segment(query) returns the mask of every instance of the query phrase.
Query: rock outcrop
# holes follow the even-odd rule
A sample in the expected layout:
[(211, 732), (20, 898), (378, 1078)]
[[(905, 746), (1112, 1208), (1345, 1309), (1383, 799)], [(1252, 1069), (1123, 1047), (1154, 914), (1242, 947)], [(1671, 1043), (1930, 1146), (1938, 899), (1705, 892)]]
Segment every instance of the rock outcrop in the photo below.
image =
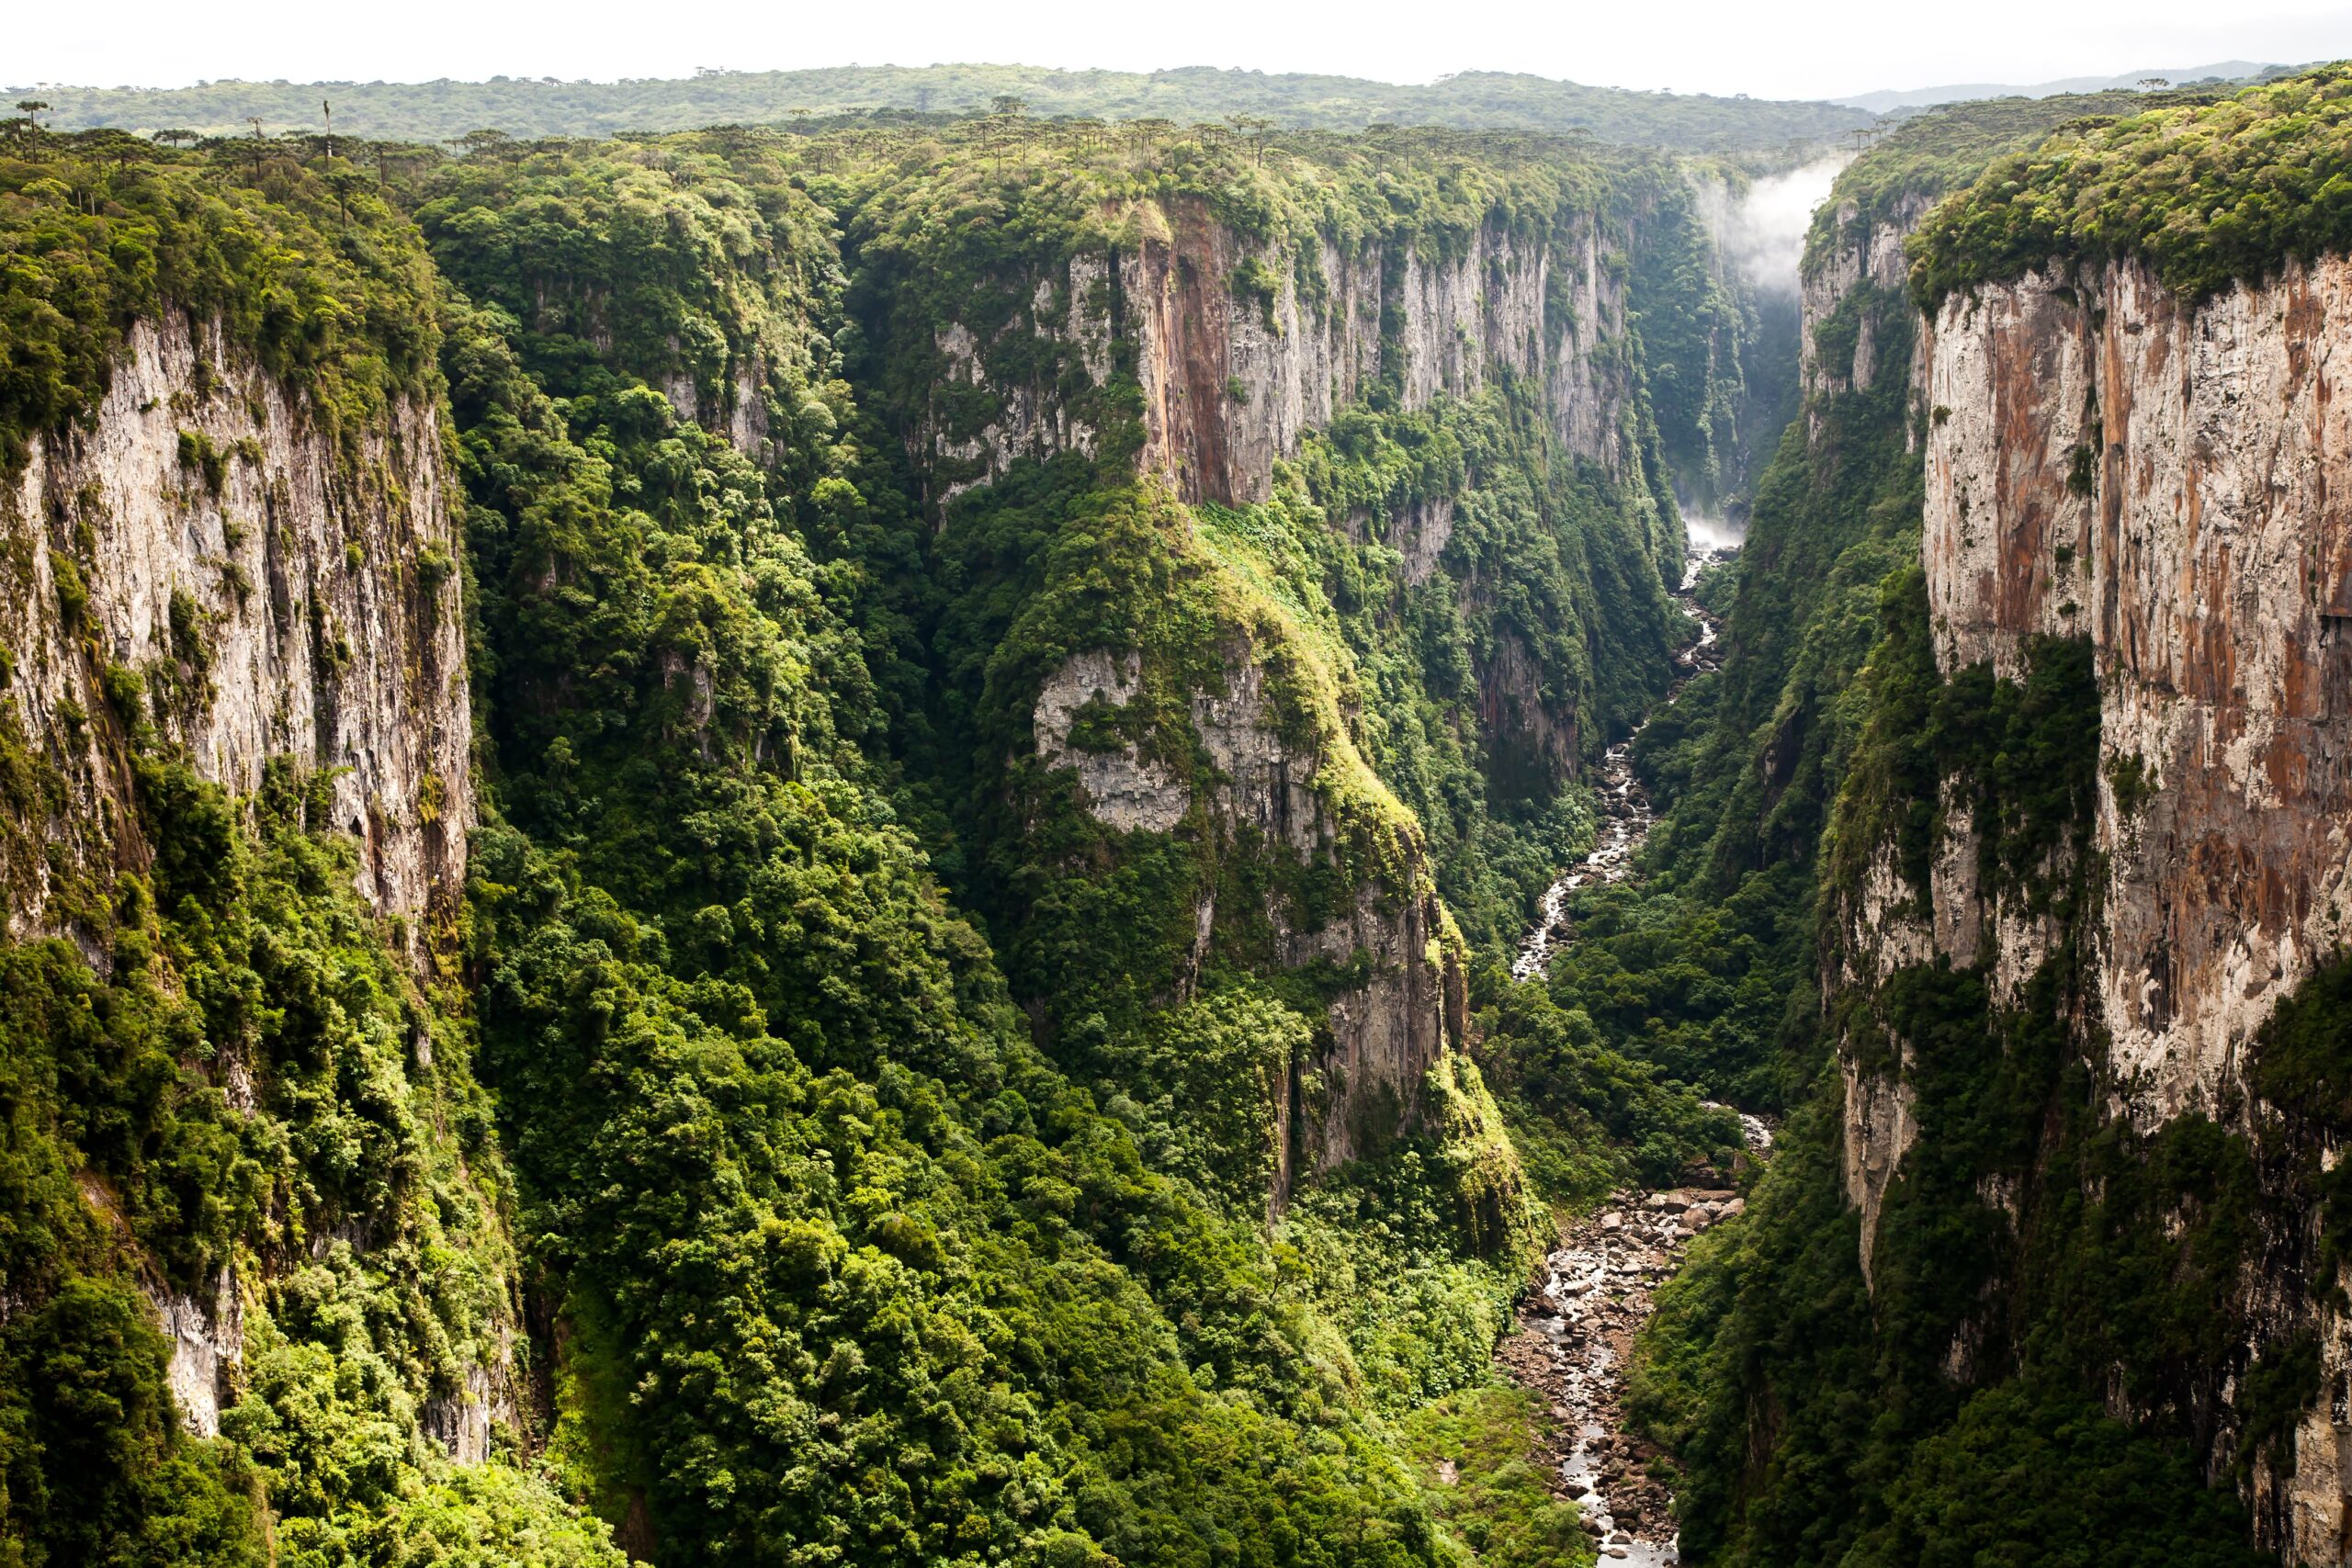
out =
[[(1239, 504), (1266, 498), (1274, 458), (1295, 455), (1301, 438), (1388, 375), (1407, 410), (1426, 407), (1440, 392), (1473, 393), (1499, 369), (1543, 385), (1552, 430), (1566, 450), (1622, 474), (1629, 461), (1630, 381), (1623, 362), (1601, 350), (1625, 331), (1624, 288), (1603, 263), (1598, 222), (1548, 243), (1490, 223), (1463, 256), (1434, 262), (1408, 245), (1392, 257), (1374, 241), (1349, 252), (1319, 234), (1294, 253), (1237, 234), (1195, 203), (1140, 203), (1129, 213), (1130, 243), (1081, 253), (1027, 279), (1014, 318), (987, 343), (959, 321), (938, 331), (936, 392), (910, 443), (934, 505), (1003, 474), (1016, 458), (1096, 452), (1103, 430), (1087, 403), (1129, 354), (1142, 399), (1141, 468), (1169, 475), (1182, 499)], [(970, 389), (988, 391), (992, 414), (968, 428), (954, 412)], [(996, 355), (997, 340), (1042, 341), (1055, 353)]]
[[(1798, 347), (1802, 392), (1806, 404), (1809, 436), (1819, 437), (1821, 402), (1835, 393), (1870, 386), (1885, 354), (1878, 338), (1882, 324), (1872, 312), (1860, 312), (1850, 362), (1836, 363), (1825, 360), (1818, 333), (1860, 289), (1870, 288), (1898, 296), (1905, 290), (1909, 265), (1905, 243), (1934, 204), (1930, 197), (1916, 194), (1898, 197), (1888, 211), (1865, 223), (1854, 200), (1842, 200), (1836, 211), (1832, 240), (1809, 258), (1802, 274), (1801, 329)], [(1917, 314), (1905, 311), (1900, 330), (1916, 331)]]
[[(1944, 301), (1925, 333), (1926, 501), (1922, 552), (1936, 664), (1947, 678), (1973, 664), (2022, 680), (2042, 638), (2088, 642), (2099, 705), (2098, 779), (2085, 877), (2093, 907), (2082, 1016), (2063, 1020), (2109, 1086), (2105, 1112), (2148, 1134), (2188, 1114), (2211, 1117), (2259, 1139), (2272, 1120), (2248, 1066), (2259, 1029), (2293, 988), (2342, 950), (2352, 899), (2352, 518), (2342, 477), (2352, 468), (2352, 416), (2335, 382), (2352, 348), (2352, 263), (2331, 256), (2192, 305), (2172, 295), (2137, 261), (2041, 272)], [(1948, 790), (1925, 900), (1875, 870), (1849, 903), (1832, 992), (1939, 958), (1982, 967), (1995, 1007), (2018, 1005), (2063, 936), (2049, 909), (2015, 889), (1980, 886), (1977, 826)], [(2329, 1302), (2331, 1281), (2290, 1279), (2275, 1267), (2249, 1272), (2232, 1308), (2266, 1337), (2307, 1331), (2318, 1338), (2324, 1391), (2286, 1450), (2275, 1448), (2253, 1470), (2258, 1533), (2298, 1561), (2352, 1562), (2352, 1494), (2341, 1390), (2352, 1375), (2352, 1325)], [(1865, 1070), (1848, 1058), (1844, 1162), (1849, 1197), (1863, 1210), (1865, 1266), (1883, 1190), (1917, 1134), (1899, 1061)], [(2312, 1204), (2283, 1187), (2267, 1200), (2309, 1228)], [(2211, 1422), (2216, 1466), (2226, 1465), (2232, 1421)], [(2308, 1257), (2292, 1222), (2276, 1257)], [(2211, 1369), (2222, 1405), (2237, 1399), (2225, 1368)]]
[[(1279, 890), (1268, 892), (1264, 908), (1219, 910), (1215, 885), (1205, 886), (1195, 916), (1204, 949), (1222, 917), (1264, 926), (1272, 934), (1271, 962), (1286, 970), (1326, 963), (1362, 976), (1329, 998), (1318, 1057), (1275, 1089), (1276, 1168), (1271, 1206), (1280, 1211), (1299, 1170), (1326, 1171), (1432, 1121), (1429, 1077), (1448, 1049), (1467, 1040), (1467, 992), (1458, 938), (1434, 889), (1416, 831), (1397, 829), (1404, 862), (1390, 877), (1359, 879), (1340, 912), (1308, 923)], [(1347, 829), (1330, 796), (1369, 778), (1342, 739), (1321, 746), (1303, 739), (1269, 689), (1265, 651), (1239, 639), (1224, 649), (1222, 685), (1190, 694), (1188, 750), (1199, 763), (1189, 778), (1133, 743), (1091, 750), (1072, 746), (1073, 715), (1092, 705), (1121, 709), (1141, 692), (1140, 653), (1090, 650), (1071, 657), (1046, 682), (1033, 713), (1037, 757), (1049, 766), (1074, 769), (1087, 812), (1115, 831), (1187, 829), (1226, 852), (1239, 844), (1254, 858), (1279, 857), (1300, 866), (1334, 865)], [(1174, 990), (1189, 986), (1190, 976), (1170, 977)]]
[[(274, 757), (331, 775), (334, 821), (362, 842), (359, 891), (381, 913), (404, 919), (413, 955), (422, 957), (428, 920), (454, 918), (474, 813), (469, 759), (471, 738), (455, 527), (437, 411), (430, 401), (401, 398), (370, 429), (338, 432), (212, 327), (173, 312), (137, 323), (90, 428), (33, 440), (27, 467), (0, 495), (1, 639), (14, 661), (7, 688), (19, 721), (63, 775), (70, 805), (48, 828), (51, 851), (10, 869), (9, 935), (70, 926), (73, 911), (58, 908), (61, 883), (110, 888), (113, 867), (144, 864), (119, 735), (142, 722), (184, 750), (198, 773), (241, 795), (254, 790)], [(121, 703), (128, 673), (144, 689), (113, 725), (101, 722), (112, 686)]]

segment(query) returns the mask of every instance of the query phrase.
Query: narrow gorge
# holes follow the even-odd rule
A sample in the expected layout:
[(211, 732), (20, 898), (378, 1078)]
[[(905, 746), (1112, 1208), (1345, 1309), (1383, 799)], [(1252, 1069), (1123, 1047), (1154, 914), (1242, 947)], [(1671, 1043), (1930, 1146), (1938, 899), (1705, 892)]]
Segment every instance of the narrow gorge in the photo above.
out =
[(1523, 124), (1465, 76), (1450, 126), (881, 107), (698, 130), (374, 141), (10, 121), (0, 168), (0, 1562), (1272, 1568), (2352, 1562), (2346, 907), (2352, 441), (2332, 354), (2352, 341), (2352, 72), (2325, 66), (2256, 82), (1959, 102), (1910, 114), (1599, 90), (1586, 118)]

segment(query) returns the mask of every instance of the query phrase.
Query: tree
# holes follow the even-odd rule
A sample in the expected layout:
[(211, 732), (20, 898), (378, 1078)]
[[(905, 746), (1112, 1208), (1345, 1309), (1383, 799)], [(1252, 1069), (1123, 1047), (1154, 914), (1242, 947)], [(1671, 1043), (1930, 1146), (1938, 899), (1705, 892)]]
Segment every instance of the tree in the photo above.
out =
[(991, 115), (1002, 118), (1012, 118), (1021, 116), (1027, 110), (1028, 103), (1024, 98), (1012, 95), (996, 95), (991, 99)]
[(1146, 117), (1130, 121), (1130, 130), (1134, 135), (1137, 150), (1148, 154), (1161, 139), (1175, 129), (1172, 119), (1157, 117)]
[(22, 118), (8, 124), (12, 135), (29, 141), (40, 130), (36, 114), (51, 107), (47, 101), (33, 97), (17, 101), (16, 107)]
[(469, 157), (480, 157), (487, 161), (501, 161), (510, 153), (513, 143), (506, 132), (491, 128), (482, 128), (469, 132), (449, 143), (458, 147)]
[(1227, 118), (1227, 123), (1251, 145), (1257, 164), (1262, 166), (1266, 145), (1276, 125), (1274, 120), (1264, 116), (1236, 114)]

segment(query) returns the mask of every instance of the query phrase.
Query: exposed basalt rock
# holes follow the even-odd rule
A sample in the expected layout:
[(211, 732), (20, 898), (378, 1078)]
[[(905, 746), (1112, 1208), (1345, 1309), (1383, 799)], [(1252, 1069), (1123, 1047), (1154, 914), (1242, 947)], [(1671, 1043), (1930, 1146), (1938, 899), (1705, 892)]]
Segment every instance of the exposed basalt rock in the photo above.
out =
[(1182, 819), (1191, 804), (1190, 786), (1155, 761), (1142, 757), (1132, 741), (1114, 750), (1073, 750), (1069, 739), (1078, 711), (1097, 700), (1119, 708), (1127, 705), (1139, 692), (1140, 656), (1131, 652), (1121, 659), (1099, 649), (1073, 656), (1042, 688), (1032, 715), (1037, 756), (1050, 767), (1069, 766), (1077, 771), (1089, 811), (1100, 821), (1120, 831), (1168, 831)]
[(737, 451), (752, 461), (765, 463), (774, 459), (767, 404), (763, 389), (766, 383), (766, 367), (755, 355), (737, 368), (731, 379), (721, 383), (722, 396), (715, 400), (704, 398), (695, 378), (684, 370), (673, 370), (659, 377), (659, 387), (679, 418), (723, 435)]
[(232, 1396), (231, 1376), (243, 1359), (243, 1304), (235, 1275), (225, 1266), (220, 1270), (210, 1303), (175, 1293), (159, 1293), (153, 1298), (162, 1331), (171, 1348), (166, 1379), (185, 1428), (201, 1438), (218, 1437), (223, 1399)]
[[(1467, 993), (1457, 938), (1433, 889), (1416, 837), (1394, 877), (1360, 880), (1342, 912), (1307, 925), (1280, 892), (1259, 912), (1273, 934), (1273, 963), (1293, 970), (1322, 962), (1363, 975), (1329, 999), (1325, 1049), (1306, 1071), (1321, 1091), (1306, 1094), (1295, 1081), (1276, 1085), (1277, 1167), (1271, 1205), (1280, 1210), (1299, 1170), (1320, 1171), (1378, 1150), (1400, 1134), (1430, 1126), (1428, 1077), (1450, 1046), (1467, 1039)], [(1087, 810), (1114, 829), (1168, 831), (1185, 822), (1221, 847), (1247, 844), (1250, 854), (1279, 854), (1300, 863), (1326, 863), (1340, 852), (1341, 829), (1324, 795), (1327, 757), (1289, 732), (1267, 687), (1267, 666), (1245, 640), (1225, 649), (1223, 687), (1191, 694), (1190, 720), (1201, 763), (1200, 814), (1192, 818), (1195, 789), (1135, 749), (1089, 751), (1069, 747), (1072, 716), (1092, 700), (1125, 707), (1141, 690), (1141, 655), (1092, 649), (1072, 657), (1046, 682), (1034, 714), (1039, 760), (1077, 771)], [(1198, 936), (1188, 967), (1195, 973), (1220, 916), (1213, 893), (1195, 909)], [(1176, 991), (1189, 987), (1190, 973), (1170, 977)]]
[[(936, 411), (929, 427), (929, 450), (917, 453), (935, 464), (934, 502), (942, 506), (970, 489), (1001, 479), (1018, 457), (1046, 459), (1069, 451), (1092, 457), (1099, 438), (1095, 428), (1052, 388), (1008, 378), (1001, 384), (991, 379), (976, 337), (958, 321), (938, 333), (936, 345), (942, 364), (933, 389), (934, 402), (959, 390), (994, 394), (998, 413), (977, 431), (960, 438), (952, 437)], [(1040, 280), (1032, 301), (1032, 322), (1041, 331), (1060, 335), (1074, 347), (1091, 379), (1098, 385), (1109, 378), (1110, 324), (1100, 305), (1105, 265), (1099, 258), (1080, 257), (1070, 263), (1058, 297), (1055, 279)]]
[[(410, 918), (413, 951), (423, 953), (420, 916), (454, 917), (475, 809), (468, 762), (471, 736), (455, 536), (436, 412), (428, 402), (397, 400), (373, 429), (338, 434), (218, 333), (174, 313), (137, 324), (90, 428), (34, 438), (26, 469), (0, 498), (0, 636), (17, 664), (8, 688), (27, 732), (47, 746), (69, 789), (70, 808), (48, 827), (58, 850), (32, 865), (10, 868), (9, 935), (57, 930), (59, 878), (110, 885), (112, 866), (143, 864), (117, 728), (70, 715), (101, 716), (108, 665), (144, 676), (150, 720), (164, 740), (182, 744), (198, 773), (240, 794), (255, 788), (269, 759), (290, 755), (303, 767), (332, 773), (334, 823), (361, 840), (360, 893), (382, 913)], [(61, 574), (78, 577), (88, 601), (70, 628), (61, 611)]]
[(1860, 1213), (1860, 1259), (1865, 1280), (1870, 1280), (1881, 1214), (1888, 1187), (1918, 1136), (1915, 1090), (1899, 1077), (1871, 1071), (1846, 1055), (1839, 1062), (1844, 1079), (1843, 1177), (1846, 1192)]
[[(1183, 500), (1238, 504), (1266, 498), (1274, 459), (1295, 454), (1302, 438), (1391, 372), (1404, 409), (1422, 409), (1442, 392), (1471, 394), (1499, 368), (1543, 384), (1553, 429), (1568, 451), (1623, 474), (1630, 458), (1631, 384), (1624, 366), (1601, 347), (1625, 332), (1623, 288), (1602, 263), (1597, 226), (1546, 243), (1490, 225), (1462, 257), (1432, 262), (1412, 248), (1391, 259), (1374, 243), (1349, 253), (1318, 237), (1304, 257), (1236, 234), (1195, 203), (1139, 204), (1133, 213), (1134, 243), (1072, 257), (1021, 283), (1024, 301), (998, 338), (1043, 341), (1057, 353), (1017, 355), (1018, 373), (990, 370), (993, 347), (959, 321), (938, 332), (936, 391), (910, 443), (934, 505), (1003, 474), (1016, 458), (1095, 452), (1102, 416), (1090, 402), (1128, 352), (1142, 398), (1141, 468), (1169, 475)], [(993, 415), (966, 426), (956, 418), (964, 390), (990, 392)]]
[[(2086, 639), (2095, 660), (2101, 740), (2086, 877), (2091, 906), (2081, 1016), (2063, 1020), (2110, 1085), (2105, 1111), (2147, 1134), (2195, 1112), (2266, 1137), (2274, 1122), (2246, 1068), (2258, 1031), (2282, 999), (2344, 943), (2352, 866), (2352, 527), (2341, 477), (2352, 464), (2352, 415), (2335, 391), (2335, 370), (2352, 351), (2352, 263), (2333, 256), (2189, 308), (2129, 260), (2068, 273), (2050, 269), (1943, 303), (1925, 336), (1927, 499), (1922, 546), (1936, 664), (1948, 677), (1977, 662), (2022, 680), (2041, 637)], [(1928, 888), (1905, 888), (1890, 860), (1846, 900), (1830, 991), (1867, 989), (1906, 964), (1979, 964), (1996, 1007), (2017, 1005), (2062, 940), (2056, 919), (2016, 890), (1981, 885), (1978, 827), (1947, 780)], [(2285, 1443), (2250, 1456), (2258, 1538), (2305, 1562), (2347, 1562), (2352, 1327), (2309, 1273), (2308, 1238), (2290, 1223), (2247, 1271), (2228, 1308), (2266, 1345), (2305, 1331), (2318, 1341), (2324, 1392)], [(1914, 1137), (1900, 1062), (1865, 1068), (1849, 1053), (1846, 1065), (1845, 1184), (1863, 1214), (1866, 1270), (1883, 1191)], [(2233, 1459), (2238, 1381), (2216, 1366), (2195, 1423), (2218, 1476)], [(2315, 1201), (2276, 1183), (2299, 1179), (2278, 1164), (2265, 1166), (2266, 1201), (2291, 1222)], [(2017, 1213), (2015, 1192), (1986, 1190), (1984, 1201)], [(1962, 1341), (1952, 1376), (1973, 1375)]]
[(2241, 287), (2190, 312), (2169, 298), (2141, 265), (2121, 263), (2074, 281), (2041, 274), (1944, 308), (1934, 325), (1930, 397), (1953, 413), (1928, 434), (1926, 558), (1939, 661), (1947, 670), (1983, 659), (2011, 673), (2034, 633), (2091, 637), (2104, 696), (2098, 844), (2108, 859), (2098, 1010), (2135, 1117), (2149, 1123), (2216, 1104), (2238, 1081), (2244, 1050), (2279, 998), (2345, 940), (2352, 844), (2352, 523), (2340, 478), (2352, 464), (2352, 409), (2335, 395), (2332, 368), (2352, 347), (2352, 264), (2333, 257), (2258, 289)]
[[(1859, 288), (1868, 287), (1900, 294), (1905, 288), (1909, 265), (1904, 245), (1934, 204), (1928, 197), (1914, 195), (1899, 199), (1889, 213), (1866, 225), (1859, 221), (1859, 209), (1851, 200), (1842, 202), (1836, 215), (1836, 240), (1823, 255), (1808, 258), (1802, 279), (1800, 370), (1809, 438), (1820, 435), (1821, 403), (1834, 393), (1870, 387), (1885, 355), (1876, 337), (1878, 323), (1867, 313), (1860, 320), (1850, 367), (1825, 364), (1815, 333)], [(1914, 355), (1915, 373), (1921, 361)]]
[(424, 1400), (418, 1411), (418, 1427), (426, 1437), (440, 1444), (458, 1464), (479, 1464), (489, 1459), (493, 1427), (503, 1426), (513, 1431), (518, 1425), (509, 1356), (501, 1355), (498, 1377), (481, 1367), (468, 1367), (462, 1389)]
[[(133, 324), (106, 397), (87, 427), (33, 438), (24, 469), (0, 496), (0, 644), (13, 660), (6, 690), (23, 730), (66, 791), (44, 855), (6, 868), (9, 938), (81, 930), (92, 898), (110, 895), (114, 872), (148, 864), (131, 784), (130, 735), (152, 726), (153, 748), (178, 750), (200, 776), (241, 795), (255, 790), (274, 758), (327, 776), (331, 831), (349, 832), (360, 844), (357, 892), (382, 916), (401, 918), (412, 960), (423, 964), (454, 924), (475, 813), (457, 528), (435, 404), (399, 398), (362, 429), (338, 428), (212, 327), (170, 313)], [(192, 1295), (151, 1283), (175, 1408), (190, 1432), (215, 1437), (243, 1357), (246, 1305), (268, 1281), (246, 1261)], [(503, 1355), (447, 1400), (428, 1403), (423, 1424), (464, 1461), (487, 1457), (491, 1421), (512, 1418), (512, 1359)], [(212, 1068), (232, 1110), (254, 1110), (253, 1066), (232, 1047)], [(85, 1183), (85, 1199), (131, 1245), (108, 1194)], [(131, 711), (108, 712), (125, 687), (123, 674), (141, 676), (144, 689)], [(353, 1216), (337, 1235), (364, 1249), (370, 1216)], [(103, 967), (107, 945), (85, 940), (85, 953)], [(419, 1032), (418, 1066), (430, 1069), (429, 1038)]]

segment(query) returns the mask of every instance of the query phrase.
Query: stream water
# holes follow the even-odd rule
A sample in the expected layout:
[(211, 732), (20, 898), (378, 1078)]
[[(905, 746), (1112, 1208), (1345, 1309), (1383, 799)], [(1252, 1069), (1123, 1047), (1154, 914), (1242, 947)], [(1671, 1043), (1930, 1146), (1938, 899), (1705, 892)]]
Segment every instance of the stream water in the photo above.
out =
[[(1538, 979), (1568, 935), (1567, 905), (1575, 891), (1589, 885), (1620, 883), (1627, 876), (1655, 819), (1648, 795), (1634, 772), (1630, 752), (1645, 721), (1631, 736), (1607, 750), (1591, 782), (1600, 817), (1594, 844), (1582, 862), (1565, 870), (1543, 894), (1536, 919), (1512, 964), (1515, 979)], [(1661, 706), (1671, 702), (1692, 677), (1721, 666), (1720, 619), (1697, 604), (1692, 592), (1703, 568), (1736, 554), (1736, 545), (1691, 551), (1685, 573), (1672, 597), (1699, 622), (1697, 639), (1675, 655), (1677, 674)]]
[[(1577, 1222), (1547, 1256), (1519, 1310), (1515, 1330), (1497, 1348), (1497, 1364), (1511, 1380), (1544, 1396), (1551, 1419), (1543, 1438), (1558, 1494), (1577, 1502), (1602, 1560), (1658, 1568), (1679, 1562), (1669, 1492), (1648, 1470), (1657, 1452), (1625, 1427), (1621, 1408), (1634, 1337), (1651, 1311), (1653, 1288), (1672, 1274), (1690, 1236), (1744, 1207), (1733, 1190), (1684, 1189), (1622, 1193), (1606, 1208)], [(1573, 937), (1567, 906), (1578, 888), (1625, 880), (1654, 821), (1652, 807), (1631, 765), (1631, 738), (1607, 750), (1593, 782), (1602, 817), (1592, 850), (1551, 884), (1512, 969), (1516, 979), (1539, 980), (1555, 954)], [(1691, 596), (1702, 570), (1735, 553), (1736, 543), (1692, 529), (1695, 547), (1676, 597), (1700, 624), (1697, 639), (1676, 655), (1677, 673), (1668, 702), (1690, 679), (1721, 664), (1720, 623)], [(1752, 1152), (1769, 1149), (1771, 1133), (1760, 1119), (1742, 1114), (1743, 1132)]]

